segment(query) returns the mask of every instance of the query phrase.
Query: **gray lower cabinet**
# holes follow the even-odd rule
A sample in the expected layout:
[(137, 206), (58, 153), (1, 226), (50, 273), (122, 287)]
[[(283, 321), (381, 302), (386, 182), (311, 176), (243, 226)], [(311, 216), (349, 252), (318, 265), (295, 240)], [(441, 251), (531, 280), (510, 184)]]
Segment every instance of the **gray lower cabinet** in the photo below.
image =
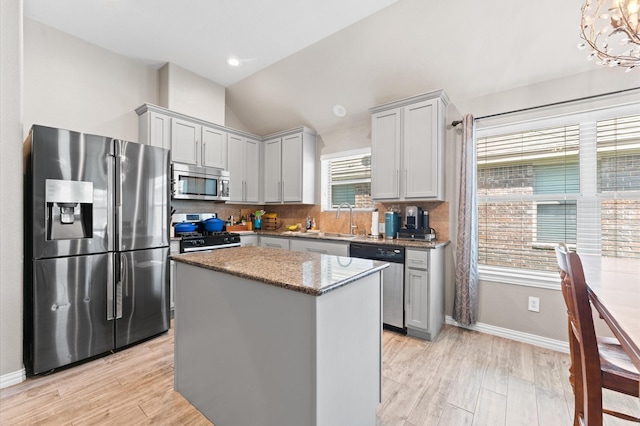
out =
[(259, 245), (262, 247), (280, 248), (281, 249), (289, 250), (289, 239), (280, 237), (260, 235), (259, 240)]
[(240, 234), (240, 242), (242, 247), (247, 246), (258, 246), (258, 235), (254, 234)]
[(290, 240), (290, 251), (313, 252), (330, 255), (343, 256), (348, 256), (349, 250), (349, 244), (345, 243), (330, 241), (320, 241), (304, 238), (295, 239), (295, 238)]
[(405, 256), (405, 321), (408, 335), (434, 341), (440, 331), (444, 321), (444, 248), (437, 248), (425, 250), (407, 249)]

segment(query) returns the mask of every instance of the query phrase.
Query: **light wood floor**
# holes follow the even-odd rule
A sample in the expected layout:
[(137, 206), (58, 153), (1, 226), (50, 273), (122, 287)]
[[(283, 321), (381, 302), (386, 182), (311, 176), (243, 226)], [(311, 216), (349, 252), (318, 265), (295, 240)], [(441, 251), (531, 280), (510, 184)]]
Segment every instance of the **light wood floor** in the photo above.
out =
[[(446, 325), (436, 342), (428, 342), (384, 331), (383, 400), (378, 409), (378, 425), (399, 425), (403, 426), (438, 425), (450, 426), (467, 425), (572, 425), (573, 396), (568, 381), (569, 355)], [(65, 370), (41, 377), (31, 378), (20, 384), (0, 390), (0, 425), (134, 425), (143, 424), (166, 425), (208, 425), (212, 424), (173, 389), (173, 328), (167, 334), (132, 348)], [(606, 395), (605, 404), (640, 414), (640, 400), (611, 394)], [(605, 418), (607, 426), (629, 424), (612, 418)]]

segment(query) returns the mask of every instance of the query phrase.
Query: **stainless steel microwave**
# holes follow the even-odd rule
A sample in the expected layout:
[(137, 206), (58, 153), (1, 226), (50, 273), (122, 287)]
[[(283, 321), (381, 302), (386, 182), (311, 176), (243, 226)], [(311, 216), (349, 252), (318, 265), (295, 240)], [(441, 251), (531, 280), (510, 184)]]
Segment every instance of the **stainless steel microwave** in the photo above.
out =
[(172, 163), (172, 198), (177, 199), (202, 200), (223, 201), (229, 200), (229, 172), (224, 170), (213, 168), (191, 166), (178, 163)]

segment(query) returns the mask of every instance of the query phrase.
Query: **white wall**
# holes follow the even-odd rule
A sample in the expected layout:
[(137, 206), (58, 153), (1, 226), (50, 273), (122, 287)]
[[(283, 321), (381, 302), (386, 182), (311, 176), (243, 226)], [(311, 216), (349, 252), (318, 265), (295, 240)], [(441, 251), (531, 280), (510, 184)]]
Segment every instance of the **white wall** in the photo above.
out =
[(0, 25), (2, 32), (0, 39), (0, 115), (0, 150), (3, 154), (0, 158), (0, 216), (2, 220), (0, 227), (0, 388), (22, 381), (22, 270), (23, 266), (22, 255), (23, 240), (22, 227), (22, 95), (22, 0), (1, 0), (0, 5)]
[[(23, 223), (22, 202), (22, 144), (31, 126), (38, 124), (115, 137), (134, 141), (138, 140), (138, 117), (134, 110), (144, 103), (160, 104), (160, 75), (155, 67), (116, 54), (29, 19), (25, 19), (23, 29), (22, 0), (1, 0), (0, 21), (2, 32), (0, 39), (1, 129), (0, 181), (2, 218), (0, 225), (0, 388), (22, 380), (23, 371), (22, 352)], [(180, 111), (191, 115), (224, 124), (224, 88), (182, 69), (170, 67), (171, 72), (166, 81), (163, 92), (178, 106), (190, 105), (192, 109)]]
[(182, 68), (174, 64), (168, 63), (160, 70), (161, 82), (160, 91), (163, 103), (159, 105), (174, 111), (220, 125), (225, 125), (225, 88), (196, 74)]
[(156, 69), (139, 61), (129, 59), (29, 19), (25, 19), (24, 44), (24, 114), (25, 136), (32, 124), (38, 124), (114, 137), (134, 141), (138, 141), (138, 117), (134, 110), (145, 102), (158, 103), (158, 74)]

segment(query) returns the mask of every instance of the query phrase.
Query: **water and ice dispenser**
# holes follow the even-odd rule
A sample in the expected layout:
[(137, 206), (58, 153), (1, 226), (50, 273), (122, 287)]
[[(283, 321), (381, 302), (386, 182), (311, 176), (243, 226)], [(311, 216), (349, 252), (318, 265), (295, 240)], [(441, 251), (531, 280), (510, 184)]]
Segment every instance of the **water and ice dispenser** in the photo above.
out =
[(93, 182), (47, 179), (45, 191), (47, 240), (60, 240), (86, 238), (92, 238), (93, 220)]

